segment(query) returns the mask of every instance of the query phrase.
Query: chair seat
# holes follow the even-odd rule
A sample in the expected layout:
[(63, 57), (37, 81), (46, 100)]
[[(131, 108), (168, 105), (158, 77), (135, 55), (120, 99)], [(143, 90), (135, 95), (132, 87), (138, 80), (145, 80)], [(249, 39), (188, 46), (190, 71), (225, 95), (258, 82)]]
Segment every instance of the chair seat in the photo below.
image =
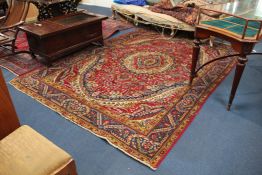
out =
[(0, 141), (0, 175), (41, 175), (54, 174), (68, 165), (73, 160), (70, 155), (58, 147), (41, 135), (28, 126), (24, 125), (17, 129), (13, 132)]

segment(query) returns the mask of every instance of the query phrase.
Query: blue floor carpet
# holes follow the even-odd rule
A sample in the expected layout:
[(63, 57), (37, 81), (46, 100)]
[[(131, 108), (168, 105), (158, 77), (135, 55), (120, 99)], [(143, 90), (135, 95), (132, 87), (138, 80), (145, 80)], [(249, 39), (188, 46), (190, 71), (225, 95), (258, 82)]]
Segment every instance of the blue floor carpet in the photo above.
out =
[[(76, 161), (78, 171), (80, 175), (262, 175), (262, 60), (261, 56), (250, 56), (232, 107), (230, 112), (226, 111), (226, 107), (232, 82), (233, 72), (227, 77), (209, 98), (196, 118), (157, 170), (154, 171), (124, 154), (94, 135), (59, 116), (58, 114), (37, 102), (30, 97), (18, 91), (8, 84), (9, 89), (21, 123), (29, 125), (72, 155)], [(2, 69), (7, 82), (16, 77), (11, 73)], [(262, 53), (262, 42), (254, 49)]]

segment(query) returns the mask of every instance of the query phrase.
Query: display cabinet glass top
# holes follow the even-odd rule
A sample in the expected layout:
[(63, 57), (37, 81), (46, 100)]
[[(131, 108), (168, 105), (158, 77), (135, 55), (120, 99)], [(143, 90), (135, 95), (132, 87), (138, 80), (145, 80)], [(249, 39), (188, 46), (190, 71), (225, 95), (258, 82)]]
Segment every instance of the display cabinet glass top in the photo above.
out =
[(238, 16), (244, 18), (252, 20), (262, 20), (262, 0), (238, 0), (240, 1), (228, 2), (230, 3), (212, 4), (213, 3), (203, 6), (202, 5), (202, 9), (212, 10), (217, 11), (224, 13), (228, 13), (229, 14)]
[[(200, 16), (200, 20), (199, 25), (212, 29), (216, 30), (219, 32), (224, 32), (225, 34), (232, 35), (237, 38), (252, 40), (257, 40), (261, 39), (262, 35), (261, 31), (262, 23), (262, 0), (243, 0), (239, 1), (236, 1), (228, 3), (220, 4), (212, 4), (206, 5), (201, 7)], [(215, 19), (215, 18), (201, 20), (201, 13), (209, 13), (209, 12), (218, 14), (219, 18)]]

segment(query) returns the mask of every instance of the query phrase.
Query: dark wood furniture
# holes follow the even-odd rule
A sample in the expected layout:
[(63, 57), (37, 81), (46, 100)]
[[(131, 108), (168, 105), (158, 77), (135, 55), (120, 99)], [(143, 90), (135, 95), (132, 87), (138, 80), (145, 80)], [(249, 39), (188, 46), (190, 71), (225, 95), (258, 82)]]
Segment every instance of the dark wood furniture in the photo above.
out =
[[(205, 7), (199, 11), (199, 19), (201, 19), (201, 13), (209, 11), (220, 14), (223, 14), (224, 18), (217, 20), (204, 21), (200, 21), (196, 27), (195, 34), (194, 46), (193, 50), (190, 83), (191, 84), (194, 78), (200, 70), (211, 63), (218, 60), (237, 56), (237, 62), (234, 79), (231, 91), (227, 108), (229, 111), (232, 104), (243, 72), (246, 64), (248, 60), (247, 55), (262, 54), (262, 53), (252, 53), (253, 49), (256, 43), (260, 41), (262, 37), (262, 15), (260, 10), (259, 3), (261, 3), (260, 6), (262, 5), (261, 1), (257, 0), (249, 1), (251, 0), (244, 0), (238, 3), (238, 1), (221, 5)], [(231, 45), (233, 49), (237, 53), (232, 55), (228, 55), (218, 58), (212, 60), (202, 65), (196, 69), (199, 56), (200, 50), (201, 39), (205, 39), (211, 37), (209, 36), (214, 36), (222, 39), (228, 41)]]
[[(38, 15), (38, 21), (43, 20), (58, 16), (67, 14), (78, 11), (77, 10), (77, 7), (79, 3), (81, 0), (25, 0), (27, 1), (35, 5), (38, 9), (39, 14)], [(24, 0), (20, 0), (23, 1), (25, 1)]]
[(44, 58), (44, 63), (50, 65), (53, 60), (59, 57), (64, 56), (75, 51), (85, 47), (92, 42), (100, 42), (103, 46), (102, 25), (102, 21), (108, 17), (103, 16), (99, 16), (85, 12), (77, 12), (57, 17), (46, 20), (40, 22), (28, 24), (20, 27), (21, 30), (26, 32), (29, 44), (30, 49), (32, 52), (41, 56)]
[(0, 71), (0, 112), (0, 140), (2, 139), (10, 133), (17, 129), (20, 125), (17, 115), (15, 110), (10, 96), (1, 70)]

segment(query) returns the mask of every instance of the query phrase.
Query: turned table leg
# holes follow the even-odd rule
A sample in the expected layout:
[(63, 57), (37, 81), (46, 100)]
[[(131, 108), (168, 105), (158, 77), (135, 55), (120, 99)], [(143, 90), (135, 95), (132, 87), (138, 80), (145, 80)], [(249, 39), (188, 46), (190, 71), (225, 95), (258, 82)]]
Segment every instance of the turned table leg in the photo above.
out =
[(227, 108), (227, 110), (230, 110), (230, 108), (234, 99), (238, 86), (244, 70), (247, 62), (248, 61), (246, 57), (246, 55), (243, 56), (238, 58), (238, 62), (236, 66), (235, 74), (232, 87), (229, 100)]
[(190, 76), (190, 80), (189, 82), (191, 86), (193, 80), (196, 75), (195, 71), (197, 63), (199, 57), (200, 47), (200, 41), (199, 39), (195, 39), (194, 42), (194, 44), (192, 58), (191, 71)]

